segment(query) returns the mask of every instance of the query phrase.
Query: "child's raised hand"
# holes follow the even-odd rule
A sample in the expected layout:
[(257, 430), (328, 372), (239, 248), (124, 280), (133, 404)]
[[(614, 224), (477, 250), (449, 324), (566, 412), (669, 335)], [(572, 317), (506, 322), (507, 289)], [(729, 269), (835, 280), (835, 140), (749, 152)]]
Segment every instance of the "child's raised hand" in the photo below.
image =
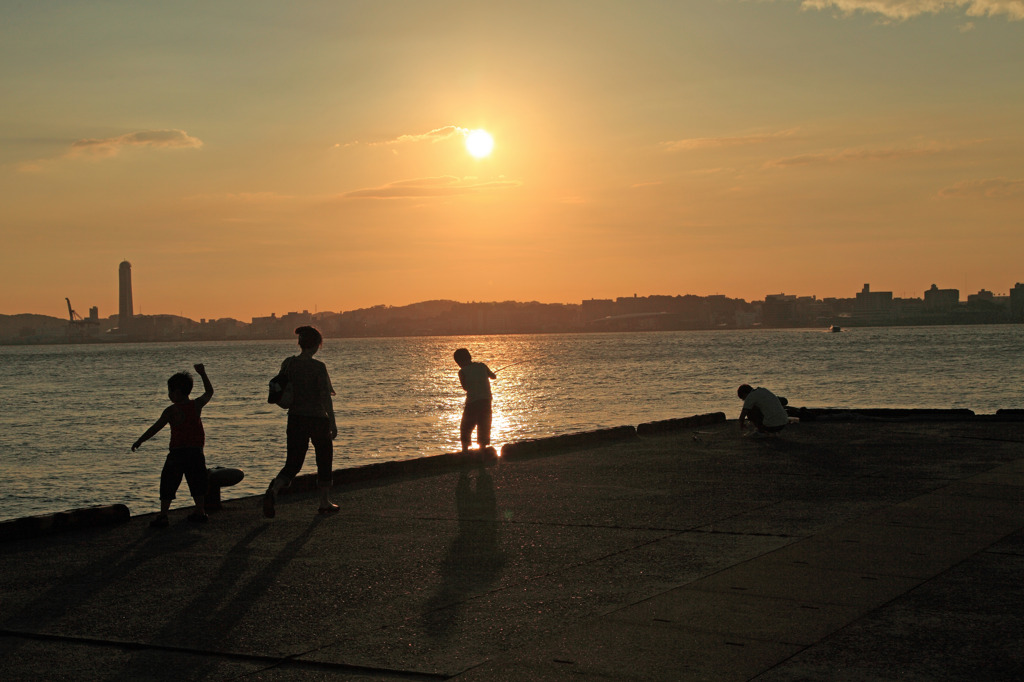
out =
[(205, 371), (205, 365), (201, 363), (199, 363), (194, 365), (194, 368), (197, 373), (201, 375), (206, 372)]

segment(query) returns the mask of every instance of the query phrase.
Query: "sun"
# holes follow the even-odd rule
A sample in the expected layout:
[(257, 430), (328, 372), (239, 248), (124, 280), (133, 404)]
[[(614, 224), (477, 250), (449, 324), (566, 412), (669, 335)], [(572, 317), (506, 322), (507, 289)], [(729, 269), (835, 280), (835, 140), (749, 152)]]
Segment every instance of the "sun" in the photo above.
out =
[(486, 131), (482, 129), (476, 129), (467, 133), (465, 140), (466, 148), (470, 155), (478, 159), (483, 158), (489, 155), (493, 149), (494, 143), (492, 136)]

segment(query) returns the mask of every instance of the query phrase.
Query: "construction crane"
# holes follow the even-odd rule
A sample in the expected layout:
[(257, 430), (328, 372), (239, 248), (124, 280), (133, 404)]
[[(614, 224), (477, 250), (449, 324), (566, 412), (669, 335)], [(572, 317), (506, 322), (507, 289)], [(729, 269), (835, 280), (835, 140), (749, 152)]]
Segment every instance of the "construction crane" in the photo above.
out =
[(73, 308), (70, 299), (66, 297), (65, 299), (67, 304), (69, 321), (68, 334), (69, 341), (80, 342), (86, 340), (87, 337), (94, 336), (98, 330), (99, 321), (91, 311), (89, 318), (82, 318)]
[(73, 326), (76, 322), (84, 322), (83, 318), (73, 309), (69, 298), (66, 297), (67, 306), (69, 315), (69, 320)]

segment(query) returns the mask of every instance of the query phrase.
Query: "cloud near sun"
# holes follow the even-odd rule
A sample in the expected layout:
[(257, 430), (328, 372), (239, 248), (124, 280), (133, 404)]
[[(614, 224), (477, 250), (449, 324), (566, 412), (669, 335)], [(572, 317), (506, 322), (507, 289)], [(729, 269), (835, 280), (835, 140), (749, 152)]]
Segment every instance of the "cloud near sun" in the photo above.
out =
[[(464, 137), (472, 133), (470, 129), (452, 125), (434, 129), (428, 132), (415, 134), (404, 134), (394, 138), (381, 141), (363, 143), (367, 146), (390, 146), (424, 142), (436, 143), (458, 136)], [(343, 144), (336, 144), (335, 147), (348, 147), (360, 145), (359, 140)]]
[(459, 126), (446, 126), (421, 134), (410, 134), (402, 135), (394, 139), (372, 144), (377, 145), (389, 145), (420, 142), (424, 141), (435, 142), (441, 141), (457, 135), (464, 135), (468, 133), (468, 129), (457, 127)]
[(925, 14), (935, 14), (962, 9), (967, 16), (977, 17), (1005, 15), (1011, 21), (1024, 20), (1024, 0), (799, 0), (801, 8), (818, 10), (835, 9), (845, 15), (850, 15), (858, 12), (866, 14), (877, 14), (890, 21), (903, 21)]
[(436, 177), (413, 179), (394, 182), (380, 187), (355, 190), (341, 195), (346, 198), (408, 198), (441, 197), (469, 194), (489, 190), (498, 190), (519, 187), (521, 182), (501, 180), (497, 181), (477, 182), (472, 179), (460, 179), (453, 176)]

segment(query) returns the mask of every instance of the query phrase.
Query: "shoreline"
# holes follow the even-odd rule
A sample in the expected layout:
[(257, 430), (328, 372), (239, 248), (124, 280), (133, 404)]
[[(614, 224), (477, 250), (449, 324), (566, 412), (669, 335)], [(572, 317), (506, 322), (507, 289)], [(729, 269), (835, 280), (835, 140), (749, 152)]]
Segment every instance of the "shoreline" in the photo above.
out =
[[(333, 486), (433, 475), (458, 469), (466, 465), (491, 463), (499, 457), (509, 461), (592, 445), (634, 439), (646, 428), (664, 432), (701, 426), (726, 421), (724, 413), (720, 412), (642, 424), (637, 427), (627, 426), (608, 428), (513, 442), (502, 446), (500, 455), (492, 448), (464, 453), (454, 452), (402, 460), (392, 460), (333, 470)], [(80, 529), (92, 528), (127, 522), (132, 518), (152, 515), (153, 511), (133, 516), (126, 504), (116, 503), (41, 514), (0, 521), (0, 542)], [(291, 485), (281, 490), (279, 495), (286, 496), (312, 492), (317, 489), (316, 473), (297, 475)], [(217, 511), (228, 500), (257, 499), (259, 495), (246, 495), (221, 499), (221, 494), (210, 508)]]
[[(602, 444), (660, 435), (731, 421), (721, 412), (704, 414), (642, 423), (635, 426), (612, 427), (512, 442), (503, 445), (500, 454), (491, 448), (463, 453), (453, 452), (401, 460), (392, 460), (333, 470), (334, 486), (434, 475), (458, 469), (468, 464), (489, 464), (500, 458), (510, 461)], [(858, 409), (786, 407), (791, 419), (805, 422), (822, 421), (838, 422), (921, 421), (1024, 422), (1024, 409), (1006, 408), (991, 414), (978, 414), (964, 408), (862, 408)], [(130, 522), (131, 518), (150, 516), (155, 512), (132, 514), (126, 504), (114, 503), (44, 513), (0, 521), (0, 542)], [(316, 491), (316, 474), (298, 475), (289, 487), (278, 493), (285, 496)], [(259, 498), (251, 494), (221, 498), (223, 488), (219, 488), (215, 498), (208, 501), (209, 508), (216, 512), (227, 501)]]
[[(604, 329), (579, 328), (548, 331), (540, 330), (494, 331), (468, 331), (445, 333), (407, 333), (358, 335), (354, 334), (333, 335), (325, 333), (324, 340), (418, 339), (502, 336), (634, 334), (692, 332), (723, 332), (798, 331), (832, 333), (827, 323), (789, 326), (734, 326), (730, 327), (710, 326), (705, 327)], [(273, 336), (227, 337), (186, 335), (177, 337), (68, 339), (21, 340), (9, 337), (0, 338), (0, 348), (16, 348), (30, 346), (82, 346), (137, 344), (271, 342), (293, 341), (293, 333), (289, 330)], [(1017, 319), (982, 321), (970, 319), (960, 321), (944, 319), (940, 320), (915, 322), (902, 320), (888, 324), (876, 322), (859, 324), (846, 321), (842, 326), (842, 332), (882, 328), (916, 328), (1024, 325), (1024, 321)]]

